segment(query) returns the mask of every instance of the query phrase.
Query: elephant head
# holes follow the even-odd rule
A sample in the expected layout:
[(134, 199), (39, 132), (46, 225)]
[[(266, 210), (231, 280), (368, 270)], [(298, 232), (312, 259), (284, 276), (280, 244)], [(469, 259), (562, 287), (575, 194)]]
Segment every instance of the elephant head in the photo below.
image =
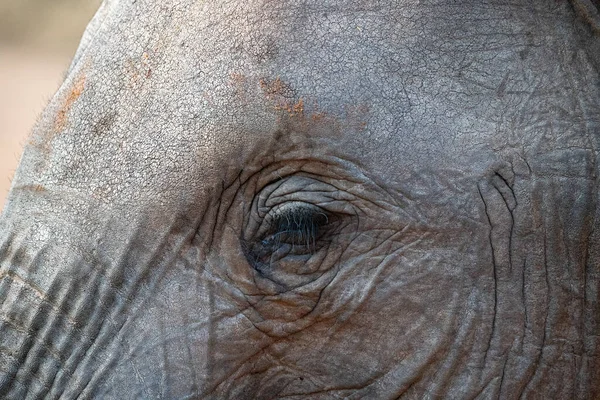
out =
[(600, 50), (595, 2), (581, 1), (279, 1), (105, 0), (86, 32), (64, 82), (41, 117), (27, 145), (0, 222), (0, 395), (4, 398), (332, 399), (453, 398), (598, 398), (600, 394), (599, 226)]

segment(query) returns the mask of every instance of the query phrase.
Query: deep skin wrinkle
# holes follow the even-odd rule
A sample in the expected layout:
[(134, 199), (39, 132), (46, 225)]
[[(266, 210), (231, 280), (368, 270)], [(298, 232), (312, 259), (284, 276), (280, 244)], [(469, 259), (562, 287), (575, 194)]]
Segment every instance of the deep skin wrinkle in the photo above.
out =
[(600, 394), (598, 343), (598, 134), (600, 130), (597, 37), (570, 2), (393, 1), (225, 2), (106, 0), (91, 23), (62, 86), (42, 116), (28, 144), (0, 222), (0, 398), (299, 398), (597, 398)]

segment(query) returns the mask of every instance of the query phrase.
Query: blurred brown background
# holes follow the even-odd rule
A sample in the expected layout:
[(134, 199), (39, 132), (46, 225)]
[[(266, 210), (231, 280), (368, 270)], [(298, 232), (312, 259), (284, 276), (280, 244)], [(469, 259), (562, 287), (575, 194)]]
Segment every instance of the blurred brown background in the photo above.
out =
[(0, 210), (2, 209), (11, 179), (21, 154), (22, 149), (37, 117), (59, 86), (85, 27), (99, 6), (101, 0), (0, 0)]

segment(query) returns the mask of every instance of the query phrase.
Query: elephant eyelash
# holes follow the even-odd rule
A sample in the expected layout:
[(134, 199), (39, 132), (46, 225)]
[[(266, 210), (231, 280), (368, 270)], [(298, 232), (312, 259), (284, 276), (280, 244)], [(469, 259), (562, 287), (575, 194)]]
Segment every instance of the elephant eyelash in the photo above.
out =
[(301, 247), (316, 250), (317, 241), (323, 236), (324, 229), (329, 223), (330, 219), (328, 214), (320, 208), (310, 205), (295, 205), (277, 210), (268, 222), (269, 226), (266, 237), (261, 241), (261, 245), (273, 248), (277, 248), (283, 244), (287, 244), (296, 247)]

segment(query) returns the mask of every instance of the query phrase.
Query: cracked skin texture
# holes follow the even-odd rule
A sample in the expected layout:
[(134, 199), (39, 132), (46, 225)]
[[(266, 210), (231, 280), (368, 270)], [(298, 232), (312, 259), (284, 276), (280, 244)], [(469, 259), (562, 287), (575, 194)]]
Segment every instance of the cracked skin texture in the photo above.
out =
[(0, 397), (8, 399), (62, 398), (268, 399), (557, 398), (596, 399), (600, 396), (599, 311), (598, 139), (600, 134), (599, 39), (587, 19), (577, 14), (581, 2), (419, 1), (139, 1), (106, 0), (89, 26), (63, 85), (42, 116), (22, 160), (0, 222)]

